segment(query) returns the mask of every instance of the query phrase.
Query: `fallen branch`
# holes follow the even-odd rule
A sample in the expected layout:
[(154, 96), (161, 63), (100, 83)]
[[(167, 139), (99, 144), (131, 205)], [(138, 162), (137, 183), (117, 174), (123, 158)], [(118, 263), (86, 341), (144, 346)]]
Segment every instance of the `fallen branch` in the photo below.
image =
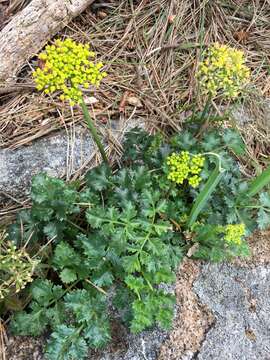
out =
[(87, 8), (95, 0), (32, 0), (30, 4), (26, 7), (7, 24), (0, 34), (0, 82), (9, 84), (16, 79), (16, 75), (25, 63), (38, 52), (47, 42), (53, 36), (71, 20)]

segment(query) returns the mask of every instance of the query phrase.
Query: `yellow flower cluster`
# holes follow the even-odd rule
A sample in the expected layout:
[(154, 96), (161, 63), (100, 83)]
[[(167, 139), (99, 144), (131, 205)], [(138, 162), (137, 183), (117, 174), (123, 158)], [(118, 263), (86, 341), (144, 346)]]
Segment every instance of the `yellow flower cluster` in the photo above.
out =
[(15, 245), (10, 242), (5, 242), (5, 247), (2, 246), (0, 249), (0, 275), (1, 279), (0, 284), (0, 300), (3, 299), (12, 292), (18, 292), (25, 287), (27, 283), (32, 281), (33, 272), (40, 261), (31, 259), (24, 249), (17, 249)]
[(178, 184), (183, 184), (184, 180), (187, 180), (190, 185), (195, 188), (200, 184), (201, 178), (199, 175), (203, 167), (205, 159), (201, 154), (193, 155), (187, 151), (183, 151), (179, 154), (173, 153), (168, 157), (166, 162), (169, 167), (168, 179)]
[(250, 76), (250, 70), (245, 64), (245, 59), (244, 54), (242, 51), (234, 49), (228, 46), (219, 44), (217, 43), (210, 47), (204, 60), (199, 64), (199, 68), (197, 74), (199, 85), (205, 95), (214, 97), (219, 94), (223, 95), (227, 98), (233, 98), (237, 97), (244, 87), (248, 84)]
[(38, 57), (41, 61), (43, 65), (35, 70), (33, 74), (36, 84), (37, 90), (44, 90), (45, 94), (53, 93), (58, 90), (61, 94), (59, 99), (64, 100), (69, 100), (71, 105), (73, 105), (80, 102), (82, 98), (82, 88), (88, 88), (90, 84), (97, 86), (99, 86), (100, 82), (107, 74), (101, 71), (103, 65), (100, 61), (96, 64), (88, 59), (95, 57), (95, 53), (89, 50), (89, 45), (75, 42), (69, 38), (62, 41), (59, 39), (55, 41), (53, 45), (46, 46), (45, 51), (41, 53)]
[(245, 232), (245, 226), (242, 222), (241, 224), (232, 224), (226, 225), (224, 230), (225, 230), (224, 240), (229, 244), (231, 244), (240, 245), (242, 241), (242, 237), (244, 236)]

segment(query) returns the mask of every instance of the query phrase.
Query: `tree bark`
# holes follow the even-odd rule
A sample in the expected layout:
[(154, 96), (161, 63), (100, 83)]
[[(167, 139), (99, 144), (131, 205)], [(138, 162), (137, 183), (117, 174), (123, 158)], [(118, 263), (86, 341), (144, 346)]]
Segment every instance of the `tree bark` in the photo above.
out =
[(29, 59), (38, 53), (48, 40), (52, 37), (72, 19), (78, 15), (88, 7), (95, 0), (32, 0), (31, 3), (12, 19), (0, 33), (0, 83), (5, 84), (16, 81), (16, 74)]

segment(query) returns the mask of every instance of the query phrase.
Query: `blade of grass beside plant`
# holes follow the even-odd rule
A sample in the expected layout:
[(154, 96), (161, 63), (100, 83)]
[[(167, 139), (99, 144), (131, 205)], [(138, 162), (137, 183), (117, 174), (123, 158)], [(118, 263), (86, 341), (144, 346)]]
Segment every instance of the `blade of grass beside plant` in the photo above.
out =
[(248, 189), (247, 194), (248, 197), (251, 197), (255, 195), (261, 190), (268, 184), (270, 183), (270, 166), (265, 170), (251, 182)]
[(193, 206), (187, 222), (187, 227), (190, 228), (193, 226), (196, 221), (198, 216), (204, 207), (213, 192), (216, 188), (223, 175), (224, 171), (225, 170), (221, 168), (219, 163), (217, 163), (215, 168), (212, 173), (204, 187), (198, 196)]

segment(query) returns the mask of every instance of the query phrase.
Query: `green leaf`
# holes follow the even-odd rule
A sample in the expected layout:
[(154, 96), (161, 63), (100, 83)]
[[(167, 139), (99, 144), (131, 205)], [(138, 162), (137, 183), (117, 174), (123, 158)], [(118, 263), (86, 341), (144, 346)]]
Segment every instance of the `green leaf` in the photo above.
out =
[[(143, 260), (141, 259), (146, 267), (147, 271), (150, 273), (154, 273), (159, 267), (160, 269), (160, 262), (156, 262), (158, 261), (150, 255), (148, 253), (148, 257), (144, 257)], [(147, 260), (148, 258), (148, 262)]]
[(147, 242), (146, 246), (148, 250), (148, 251), (152, 253), (152, 255), (162, 255), (163, 252), (164, 254), (164, 250), (165, 248), (163, 242), (157, 238), (150, 238)]
[(68, 284), (73, 282), (77, 280), (77, 274), (73, 270), (66, 268), (65, 269), (61, 271), (59, 275), (61, 279), (62, 282)]
[(108, 343), (111, 339), (109, 322), (107, 321), (93, 321), (84, 331), (84, 336), (87, 340), (87, 342), (91, 347), (96, 348), (101, 348), (108, 344)]
[(32, 181), (31, 196), (33, 203), (32, 212), (35, 218), (42, 221), (50, 221), (54, 217), (61, 221), (66, 219), (68, 214), (78, 213), (79, 209), (77, 205), (75, 205), (78, 194), (70, 185), (66, 184), (63, 180), (51, 177), (44, 173), (41, 173), (33, 177)]
[(245, 151), (245, 145), (240, 135), (237, 131), (231, 129), (227, 129), (224, 131), (223, 138), (224, 142), (228, 147), (230, 149), (238, 155), (243, 155)]
[(56, 269), (63, 269), (66, 267), (76, 266), (80, 266), (82, 262), (80, 255), (74, 250), (72, 246), (67, 243), (62, 241), (58, 244), (57, 245), (55, 249), (52, 262)]
[(106, 287), (107, 287), (113, 284), (114, 277), (112, 273), (112, 272), (107, 270), (106, 264), (103, 265), (105, 266), (102, 266), (95, 271), (93, 273), (91, 277), (92, 282), (98, 286), (101, 287), (105, 286)]
[(149, 135), (146, 131), (137, 127), (135, 128), (134, 128), (126, 134), (125, 135), (125, 140), (123, 146), (124, 149), (123, 154), (123, 160), (134, 161), (143, 159), (148, 147), (151, 143), (151, 138), (150, 140)]
[(168, 268), (164, 267), (158, 271), (157, 270), (154, 274), (154, 280), (156, 284), (167, 283), (167, 284), (172, 283), (176, 281), (176, 277), (174, 272), (173, 272)]
[(102, 294), (98, 294), (94, 297), (91, 293), (84, 289), (77, 289), (67, 294), (64, 299), (65, 301), (65, 307), (73, 312), (76, 317), (77, 321), (80, 323), (88, 322), (89, 324), (93, 321), (98, 318), (101, 320), (106, 316), (107, 309), (106, 308), (106, 299)]
[(160, 327), (166, 330), (167, 330), (171, 329), (174, 312), (173, 311), (173, 305), (174, 307), (176, 301), (174, 295), (165, 293), (161, 290), (158, 290), (154, 297), (155, 305), (156, 308), (155, 313), (155, 320), (159, 323)]
[(125, 309), (128, 305), (129, 307), (131, 303), (134, 299), (134, 295), (127, 287), (123, 285), (118, 285), (120, 286), (116, 289), (114, 298), (113, 299), (113, 305), (117, 308), (121, 310)]
[(257, 221), (259, 229), (262, 230), (266, 230), (270, 225), (270, 213), (267, 212), (262, 209), (260, 209), (258, 213)]
[(270, 194), (266, 192), (262, 192), (264, 193), (261, 193), (259, 198), (260, 200), (261, 205), (264, 207), (270, 208)]
[(179, 134), (178, 134), (171, 139), (171, 145), (178, 149), (189, 150), (196, 144), (196, 140), (192, 134), (188, 131), (183, 131)]
[(18, 213), (15, 223), (10, 225), (8, 228), (8, 235), (10, 240), (13, 241), (16, 246), (20, 247), (27, 243), (27, 244), (32, 245), (36, 243), (42, 236), (41, 227), (37, 221), (33, 218), (31, 210), (23, 210)]
[(65, 224), (58, 222), (49, 222), (43, 227), (43, 231), (44, 233), (49, 239), (58, 238), (60, 234), (61, 234), (65, 227)]
[(38, 336), (42, 334), (48, 324), (48, 319), (46, 315), (46, 309), (42, 308), (36, 303), (32, 303), (31, 308), (32, 306), (32, 312), (30, 313), (23, 311), (17, 313), (13, 316), (10, 324), (10, 328), (11, 332), (15, 335), (24, 335)]
[(223, 175), (224, 170), (220, 168), (219, 164), (217, 163), (215, 168), (212, 173), (207, 182), (202, 189), (197, 197), (195, 202), (192, 207), (187, 223), (187, 227), (190, 228), (193, 226), (197, 219), (197, 218), (205, 206), (210, 197), (217, 187)]
[(202, 147), (204, 151), (212, 151), (216, 149), (221, 146), (221, 140), (219, 135), (215, 132), (211, 132), (207, 134), (206, 134), (202, 142)]
[(67, 316), (63, 301), (59, 301), (55, 303), (55, 306), (46, 309), (46, 316), (50, 325), (50, 326), (53, 330), (58, 326), (62, 324), (67, 320)]
[(99, 263), (106, 255), (106, 247), (108, 243), (107, 239), (104, 237), (102, 233), (91, 233), (87, 236), (83, 234), (78, 235), (77, 238), (76, 246), (82, 248), (85, 256), (91, 260), (96, 259)]
[(160, 220), (153, 224), (153, 226), (157, 235), (161, 236), (162, 234), (166, 233), (170, 230), (172, 229), (172, 225), (167, 221)]
[(153, 312), (150, 306), (149, 307), (149, 302), (144, 301), (140, 300), (135, 300), (132, 305), (133, 315), (133, 319), (131, 323), (131, 332), (136, 333), (138, 333), (142, 331), (146, 328), (151, 326), (152, 325), (154, 321), (154, 317)]
[(135, 272), (137, 271), (141, 271), (141, 267), (140, 262), (138, 258), (138, 254), (134, 254), (134, 255), (127, 256), (123, 258), (123, 266), (126, 272), (129, 273)]
[(102, 164), (94, 168), (89, 171), (88, 172), (85, 177), (87, 184), (87, 185), (90, 189), (94, 189), (96, 191), (100, 191), (104, 190), (110, 186), (111, 182), (111, 170), (109, 166), (105, 163), (102, 163)]
[(156, 206), (156, 204), (160, 197), (160, 192), (157, 190), (153, 190), (151, 191), (147, 189), (142, 192), (142, 197), (141, 195), (142, 201), (142, 212), (143, 216), (150, 218), (153, 218), (155, 215), (157, 211)]
[(52, 334), (46, 348), (46, 356), (48, 360), (67, 360), (76, 359), (81, 360), (85, 359), (87, 355), (88, 349), (86, 342), (81, 336), (81, 328), (76, 328), (72, 326), (59, 325)]
[(167, 329), (171, 327), (173, 316), (173, 306), (175, 303), (175, 298), (172, 294), (167, 294), (160, 290), (155, 290), (142, 299), (135, 300), (132, 305), (133, 314), (133, 318), (131, 324), (131, 330), (133, 333), (137, 333), (152, 325), (157, 321), (162, 328)]
[(129, 275), (125, 277), (125, 282), (129, 288), (135, 292), (136, 293), (140, 293), (144, 288), (145, 290), (145, 286), (144, 279), (141, 277), (136, 277), (132, 275)]
[(137, 215), (137, 211), (134, 205), (129, 201), (125, 203), (123, 207), (124, 217), (125, 221), (128, 222), (135, 218)]
[(87, 220), (90, 225), (94, 228), (99, 228), (104, 224), (109, 224), (111, 231), (114, 231), (116, 225), (120, 216), (120, 215), (117, 209), (113, 207), (110, 207), (112, 208), (108, 208), (105, 212), (105, 210), (101, 208), (91, 209), (87, 210), (86, 217)]
[(61, 286), (53, 285), (54, 284), (50, 281), (46, 279), (45, 280), (39, 279), (41, 280), (36, 280), (32, 285), (31, 290), (32, 298), (38, 302), (41, 305), (45, 307), (49, 305), (52, 301), (61, 298), (64, 292)]
[(264, 187), (270, 183), (270, 166), (266, 169), (250, 183), (246, 194), (247, 194), (248, 197), (252, 197), (261, 191)]

